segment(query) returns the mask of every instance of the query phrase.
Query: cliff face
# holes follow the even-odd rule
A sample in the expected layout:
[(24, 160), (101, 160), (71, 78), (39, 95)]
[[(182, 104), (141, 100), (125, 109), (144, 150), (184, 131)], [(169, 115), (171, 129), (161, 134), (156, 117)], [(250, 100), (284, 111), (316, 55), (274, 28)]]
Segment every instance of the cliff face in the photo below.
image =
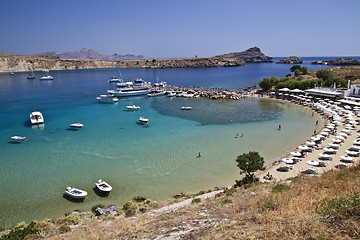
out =
[(241, 59), (231, 58), (221, 58), (217, 57), (209, 58), (192, 58), (170, 59), (148, 59), (126, 60), (111, 61), (101, 60), (85, 60), (71, 59), (73, 60), (62, 59), (52, 56), (33, 56), (23, 55), (1, 54), (0, 57), (0, 72), (17, 72), (28, 71), (32, 69), (35, 71), (40, 71), (45, 69), (54, 70), (71, 70), (84, 69), (107, 68), (193, 68), (216, 67), (224, 67), (241, 66), (246, 63)]
[(239, 58), (243, 60), (247, 63), (256, 63), (269, 62), (273, 62), (273, 58), (268, 56), (265, 56), (258, 47), (254, 47), (252, 48), (248, 48), (250, 49), (240, 52), (236, 52), (227, 54), (219, 55), (216, 57), (233, 58)]

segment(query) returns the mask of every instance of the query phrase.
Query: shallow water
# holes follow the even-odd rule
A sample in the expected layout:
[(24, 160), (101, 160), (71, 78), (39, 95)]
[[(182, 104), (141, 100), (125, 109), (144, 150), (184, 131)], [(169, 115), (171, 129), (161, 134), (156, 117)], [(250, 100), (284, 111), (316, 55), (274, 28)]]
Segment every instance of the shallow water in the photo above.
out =
[[(164, 96), (155, 98), (141, 97), (122, 98), (117, 104), (97, 104), (95, 97), (105, 92), (110, 87), (105, 80), (112, 75), (109, 70), (54, 72), (55, 80), (50, 82), (24, 79), (26, 74), (17, 73), (13, 76), (0, 75), (0, 173), (3, 185), (0, 201), (0, 222), (2, 227), (9, 226), (21, 221), (41, 220), (46, 217), (55, 218), (75, 209), (87, 211), (97, 204), (113, 204), (121, 205), (135, 196), (147, 196), (157, 201), (165, 200), (181, 192), (195, 192), (201, 190), (231, 185), (240, 172), (235, 163), (236, 156), (249, 151), (259, 151), (268, 163), (277, 158), (281, 153), (298, 144), (313, 132), (315, 119), (309, 110), (288, 104), (267, 99), (249, 98), (239, 101), (169, 98)], [(90, 194), (84, 202), (73, 202), (63, 196), (64, 190), (67, 185), (85, 190)], [(113, 185), (113, 192), (106, 198), (97, 195), (93, 188), (100, 177)], [(34, 110), (40, 110), (44, 116), (46, 124), (42, 127), (32, 127), (29, 121), (29, 113)], [(19, 144), (8, 143), (12, 135), (24, 135), (29, 141)], [(69, 130), (68, 125), (75, 122), (82, 122), (85, 126), (77, 131)], [(194, 70), (182, 71), (178, 78), (194, 77)], [(217, 69), (230, 75), (236, 74), (241, 68)], [(127, 111), (125, 106), (135, 104), (142, 108), (138, 111)], [(138, 124), (139, 116), (150, 118), (149, 125)], [(191, 111), (180, 111), (181, 106), (193, 106)], [(244, 133), (244, 137), (235, 138), (236, 133)], [(282, 124), (282, 131), (277, 130), (278, 124)], [(211, 77), (214, 69), (208, 69)], [(145, 75), (154, 72), (150, 70)], [(203, 156), (198, 158), (198, 152)]]

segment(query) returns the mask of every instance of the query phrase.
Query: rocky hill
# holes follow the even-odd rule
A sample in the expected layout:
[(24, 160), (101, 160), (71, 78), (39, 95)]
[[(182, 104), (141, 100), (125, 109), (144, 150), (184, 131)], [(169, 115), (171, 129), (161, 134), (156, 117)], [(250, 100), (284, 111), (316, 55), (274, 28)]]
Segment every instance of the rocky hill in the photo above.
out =
[(236, 52), (220, 55), (219, 55), (215, 57), (226, 58), (239, 58), (243, 60), (247, 63), (256, 63), (269, 62), (273, 62), (273, 58), (268, 56), (265, 56), (258, 47), (253, 47), (241, 52)]
[(275, 63), (280, 64), (302, 64), (303, 62), (301, 58), (294, 56), (290, 56), (290, 57), (282, 59)]
[[(219, 67), (228, 67), (241, 66), (247, 63), (273, 62), (272, 58), (264, 55), (257, 46), (242, 52), (236, 52), (208, 58), (181, 58), (159, 59), (141, 59), (121, 60), (119, 59), (125, 56), (116, 54), (107, 57), (91, 49), (83, 49), (77, 52), (72, 52), (61, 54), (50, 52), (35, 56), (31, 55), (18, 55), (7, 53), (0, 54), (0, 72), (15, 72), (28, 71), (32, 69), (35, 71), (40, 71), (45, 69), (54, 70), (71, 70), (84, 69), (107, 68), (196, 68)], [(98, 58), (108, 58), (105, 60), (101, 60)], [(128, 55), (127, 57), (132, 57)], [(140, 56), (135, 56), (136, 58)]]
[(146, 58), (142, 55), (125, 54), (125, 55), (118, 54), (116, 53), (112, 55), (106, 55), (102, 54), (95, 50), (86, 48), (83, 48), (83, 49), (76, 51), (60, 53), (54, 52), (47, 52), (39, 54), (41, 56), (46, 56), (50, 55), (61, 58), (62, 59), (86, 59), (107, 60), (113, 60), (111, 61), (120, 60), (141, 59), (142, 59)]
[(315, 61), (310, 63), (313, 64), (328, 65), (339, 66), (345, 66), (356, 65), (360, 65), (360, 61), (353, 58), (338, 58), (336, 59), (320, 61)]

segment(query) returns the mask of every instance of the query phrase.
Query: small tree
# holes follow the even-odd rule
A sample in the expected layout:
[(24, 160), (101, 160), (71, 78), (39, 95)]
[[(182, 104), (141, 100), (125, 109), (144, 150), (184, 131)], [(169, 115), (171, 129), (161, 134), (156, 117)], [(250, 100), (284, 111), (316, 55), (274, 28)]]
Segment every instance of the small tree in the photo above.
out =
[(299, 65), (293, 65), (290, 69), (291, 72), (295, 72), (297, 70), (301, 71), (301, 66)]
[(238, 156), (236, 160), (238, 166), (240, 170), (240, 174), (241, 174), (245, 173), (245, 177), (240, 181), (236, 181), (236, 185), (239, 186), (243, 185), (243, 184), (255, 182), (259, 181), (259, 179), (255, 177), (254, 173), (258, 170), (265, 170), (264, 162), (264, 158), (260, 156), (258, 152), (250, 151), (249, 153), (245, 153), (241, 155)]

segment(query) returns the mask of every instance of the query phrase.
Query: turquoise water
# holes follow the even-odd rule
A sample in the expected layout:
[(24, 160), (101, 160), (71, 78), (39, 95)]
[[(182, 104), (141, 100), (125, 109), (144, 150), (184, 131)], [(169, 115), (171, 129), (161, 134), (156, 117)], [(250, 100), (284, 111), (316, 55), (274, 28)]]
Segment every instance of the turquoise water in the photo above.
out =
[[(0, 201), (0, 227), (6, 227), (21, 221), (41, 220), (46, 217), (55, 218), (75, 209), (87, 211), (97, 204), (115, 204), (120, 205), (138, 195), (161, 201), (181, 192), (195, 192), (201, 190), (231, 185), (239, 175), (235, 160), (236, 156), (252, 150), (259, 151), (268, 163), (276, 159), (282, 153), (299, 144), (313, 132), (315, 119), (307, 109), (267, 99), (250, 98), (239, 101), (218, 101), (203, 99), (187, 99), (160, 97), (153, 98), (143, 97), (122, 98), (117, 104), (98, 104), (94, 98), (112, 87), (105, 80), (114, 74), (107, 69), (84, 71), (60, 71), (51, 73), (56, 79), (50, 82), (25, 79), (26, 73), (0, 74), (0, 174), (3, 185)], [(125, 69), (123, 75), (130, 79), (140, 77), (154, 82), (155, 75), (168, 76), (174, 82), (188, 81), (185, 79), (212, 79), (206, 87), (217, 86), (222, 87), (221, 82), (228, 82), (233, 88), (255, 85), (258, 75), (265, 74), (272, 65), (258, 65), (254, 71), (249, 68), (186, 69), (176, 70), (145, 70)], [(90, 194), (84, 202), (72, 202), (62, 196), (67, 184), (85, 190)], [(97, 195), (93, 188), (100, 177), (113, 185), (113, 192), (106, 198)], [(42, 127), (32, 127), (29, 121), (29, 113), (34, 110), (40, 110), (44, 116), (46, 124)], [(26, 136), (29, 141), (19, 144), (9, 143), (10, 137), (14, 135)], [(73, 131), (68, 129), (68, 125), (78, 121), (86, 125), (81, 130)], [(243, 71), (250, 77), (240, 84), (232, 77)], [(127, 111), (125, 106), (135, 104), (142, 108), (138, 111)], [(140, 116), (150, 119), (149, 126), (137, 123)], [(192, 111), (181, 111), (180, 106), (192, 106)], [(236, 133), (243, 133), (245, 137), (235, 138)], [(282, 131), (277, 130), (278, 124), (282, 124)], [(202, 154), (202, 158), (197, 158), (198, 152)], [(195, 80), (187, 80), (193, 84)], [(224, 78), (218, 79), (219, 74)], [(160, 81), (167, 81), (161, 77)]]

